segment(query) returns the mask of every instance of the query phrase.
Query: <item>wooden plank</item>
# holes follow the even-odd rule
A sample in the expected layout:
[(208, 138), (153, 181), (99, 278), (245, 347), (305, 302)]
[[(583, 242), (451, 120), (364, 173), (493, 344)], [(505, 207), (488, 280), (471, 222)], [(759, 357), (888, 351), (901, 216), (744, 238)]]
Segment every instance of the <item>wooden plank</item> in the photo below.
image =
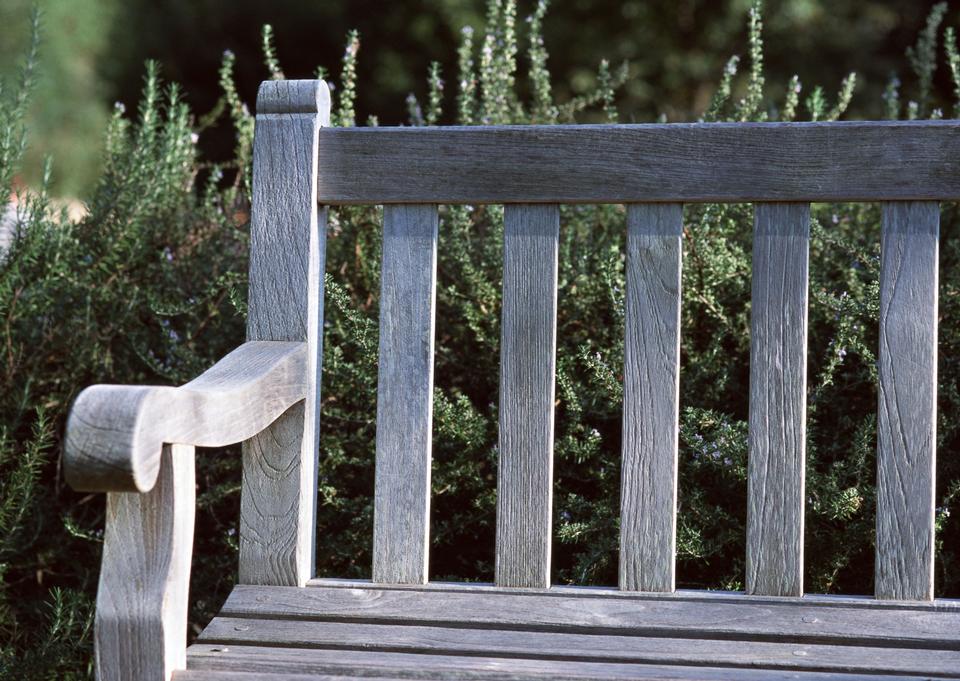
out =
[(772, 669), (844, 672), (948, 675), (960, 669), (960, 651), (932, 650), (813, 644), (788, 642), (726, 641), (686, 638), (613, 635), (429, 626), (237, 618), (215, 618), (197, 640), (201, 643), (228, 645), (248, 645), (412, 653), (427, 654), (497, 656), (526, 659), (613, 662), (633, 664), (698, 665), (721, 667), (759, 667)]
[(180, 387), (156, 386), (95, 385), (82, 391), (72, 406), (66, 432), (65, 477), (70, 486), (82, 491), (149, 491), (156, 481), (164, 442), (209, 447), (217, 447), (235, 443), (254, 435), (268, 426), (295, 402), (304, 399), (307, 387), (305, 382), (306, 348), (304, 343), (255, 341), (243, 344), (199, 377)]
[[(173, 681), (264, 681), (263, 673), (238, 671), (212, 671), (208, 670), (198, 671), (183, 670), (173, 674)], [(307, 675), (296, 673), (271, 673), (267, 681), (346, 681), (341, 669), (336, 671), (332, 674), (317, 674), (311, 673)], [(385, 671), (383, 675), (378, 674), (371, 676), (366, 674), (362, 677), (364, 681), (396, 681), (400, 678)]]
[(939, 205), (934, 202), (888, 203), (883, 204), (880, 294), (877, 522), (875, 594), (879, 599), (933, 599), (934, 579), (935, 461), (936, 427)]
[(624, 374), (623, 457), (622, 466), (619, 583), (622, 590), (673, 591), (675, 579), (678, 431), (679, 407), (679, 366), (682, 208), (681, 204), (635, 204), (628, 207), (627, 271)]
[(269, 81), (260, 86), (253, 154), (253, 187), (247, 336), (249, 340), (307, 341), (307, 375), (308, 389), (304, 407), (291, 410), (266, 431), (244, 445), (239, 568), (240, 583), (302, 585), (314, 575), (315, 551), (318, 441), (323, 312), (326, 210), (317, 208), (317, 135), (320, 128), (329, 124), (329, 90), (323, 81)]
[(195, 509), (194, 446), (167, 445), (163, 447), (159, 473), (154, 487), (147, 493), (108, 493), (107, 498), (106, 522), (103, 553), (95, 614), (95, 662), (97, 677), (100, 681), (169, 681), (173, 670), (186, 668), (186, 644), (188, 601)]
[(370, 579), (315, 578), (308, 581), (307, 587), (350, 589), (396, 590), (425, 593), (450, 592), (484, 594), (494, 592), (564, 597), (637, 600), (671, 600), (687, 602), (747, 602), (757, 605), (780, 605), (792, 603), (800, 603), (822, 607), (850, 607), (862, 609), (945, 611), (960, 610), (960, 599), (940, 598), (930, 601), (904, 601), (878, 600), (872, 595), (830, 594), (807, 593), (800, 597), (784, 597), (746, 594), (742, 591), (687, 589), (678, 589), (672, 592), (646, 592), (621, 590), (617, 587), (604, 586), (554, 585), (548, 590), (514, 587), (505, 589), (496, 586), (492, 583), (476, 582), (455, 582), (433, 581), (426, 584), (374, 584)]
[[(288, 648), (272, 648), (260, 646), (226, 646), (198, 644), (191, 647), (188, 662), (190, 670), (232, 671), (293, 674), (342, 674), (350, 678), (366, 678), (370, 675), (388, 675), (406, 679), (423, 679), (521, 681), (529, 679), (602, 680), (658, 681), (672, 679), (687, 681), (781, 681), (788, 679), (804, 681), (876, 681), (876, 677), (863, 674), (835, 674), (828, 672), (788, 672), (782, 669), (774, 671), (757, 669), (696, 666), (648, 665), (618, 663), (519, 659), (502, 656), (467, 656)], [(883, 675), (885, 681), (897, 679), (919, 679), (899, 674)]]
[(499, 418), (499, 456), (496, 547), (496, 582), (502, 586), (547, 588), (550, 582), (552, 490), (559, 218), (559, 206), (506, 206), (504, 210), (504, 255)]
[(432, 428), (432, 413), (438, 214), (436, 205), (385, 206), (381, 279), (378, 396), (377, 403), (376, 468), (374, 522), (373, 577), (375, 582), (400, 583), (423, 583), (427, 581), (428, 563)]
[(311, 587), (298, 590), (292, 588), (236, 586), (222, 609), (221, 616), (331, 621), (440, 625), (606, 634), (623, 633), (638, 636), (755, 640), (782, 642), (908, 647), (960, 650), (960, 610), (919, 603), (913, 607), (881, 608), (861, 605), (821, 604), (794, 598), (773, 599), (744, 596), (724, 598), (681, 598), (670, 595), (656, 596), (612, 591), (610, 595), (593, 597), (553, 595), (552, 591), (520, 592), (508, 588), (466, 592), (417, 589)]
[(803, 594), (803, 573), (807, 311), (809, 234), (809, 206), (805, 204), (758, 204), (755, 208), (752, 293), (746, 581), (746, 592), (753, 594), (798, 596)]
[(960, 200), (960, 121), (901, 122), (737, 123), (646, 125), (605, 125), (335, 128), (320, 132), (319, 153), (325, 164), (318, 191), (322, 203), (580, 203), (931, 200)]

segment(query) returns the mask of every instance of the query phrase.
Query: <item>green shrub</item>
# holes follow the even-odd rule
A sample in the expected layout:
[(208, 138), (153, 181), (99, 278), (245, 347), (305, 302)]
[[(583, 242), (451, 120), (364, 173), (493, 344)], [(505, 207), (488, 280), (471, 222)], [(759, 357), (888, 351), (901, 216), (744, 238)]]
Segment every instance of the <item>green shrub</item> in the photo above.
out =
[[(117, 109), (106, 135), (103, 169), (84, 219), (72, 223), (47, 196), (46, 185), (21, 200), (13, 243), (0, 262), (0, 510), (0, 676), (25, 679), (86, 678), (90, 675), (91, 618), (103, 519), (103, 496), (73, 494), (59, 479), (59, 449), (66, 409), (79, 388), (95, 382), (181, 383), (243, 341), (252, 118), (233, 85), (234, 57), (227, 53), (220, 74), (224, 97), (211, 114), (194, 119), (175, 86), (162, 87), (155, 66), (149, 66), (138, 116)], [(816, 205), (812, 227), (807, 505), (807, 590), (869, 594), (872, 588), (878, 287), (879, 215), (876, 205)], [(740, 589), (743, 581), (752, 209), (748, 205), (687, 206), (684, 221), (678, 576), (682, 586)], [(616, 581), (623, 351), (624, 212), (621, 206), (564, 206), (560, 250), (555, 499), (555, 581), (614, 585)], [(439, 260), (431, 578), (489, 580), (493, 575), (502, 210), (494, 206), (442, 207)], [(370, 574), (380, 239), (378, 207), (331, 210), (329, 223), (318, 548), (320, 574), (358, 578)], [(600, 62), (594, 92), (573, 101), (555, 102), (542, 38), (546, 1), (539, 2), (525, 34), (527, 71), (520, 72), (515, 2), (491, 0), (483, 38), (464, 32), (456, 88), (446, 88), (438, 66), (430, 68), (424, 106), (410, 96), (411, 124), (570, 122), (588, 108), (616, 121), (616, 93), (629, 71)], [(960, 446), (960, 247), (956, 206), (944, 205), (942, 224), (937, 594), (960, 596), (960, 528), (950, 516), (960, 494)], [(200, 452), (198, 515), (192, 622), (195, 631), (216, 611), (235, 577), (240, 474), (238, 451)], [(797, 78), (775, 103), (764, 89), (760, 12), (756, 6), (749, 18), (749, 72), (738, 78), (739, 59), (730, 59), (704, 121), (838, 119), (854, 94), (855, 78), (850, 75), (833, 102), (819, 87), (804, 98)], [(938, 8), (910, 56), (919, 98), (904, 105), (896, 78), (876, 111), (894, 116), (939, 115), (946, 103), (929, 101), (942, 13)], [(0, 101), (0, 209), (21, 156), (29, 68)], [(359, 36), (349, 35), (335, 95), (334, 123), (353, 124)], [(211, 167), (197, 153), (197, 134), (224, 123), (236, 130), (235, 162)], [(264, 33), (267, 77), (284, 77), (268, 28)], [(960, 93), (960, 61), (952, 31), (946, 33), (947, 63)]]

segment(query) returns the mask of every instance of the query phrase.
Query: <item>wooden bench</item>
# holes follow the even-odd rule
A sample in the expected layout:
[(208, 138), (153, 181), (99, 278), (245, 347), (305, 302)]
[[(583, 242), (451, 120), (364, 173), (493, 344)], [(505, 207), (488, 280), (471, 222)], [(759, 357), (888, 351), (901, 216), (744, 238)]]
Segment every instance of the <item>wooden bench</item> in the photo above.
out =
[[(328, 88), (320, 81), (264, 82), (258, 96), (254, 162), (248, 341), (199, 378), (181, 387), (94, 386), (80, 393), (66, 431), (66, 476), (76, 489), (110, 492), (96, 619), (97, 670), (102, 680), (401, 679), (831, 679), (960, 677), (960, 601), (933, 599), (938, 201), (960, 199), (960, 125), (957, 121), (328, 129)], [(803, 594), (805, 409), (810, 201), (883, 201), (879, 374), (876, 585), (873, 598)], [(752, 303), (746, 593), (675, 591), (681, 223), (683, 202), (754, 202), (755, 208)], [(551, 586), (551, 510), (559, 203), (626, 203), (627, 273), (620, 566), (617, 588)], [(495, 585), (428, 583), (432, 389), (438, 204), (505, 204)], [(372, 582), (315, 578), (315, 531), (326, 205), (384, 204)], [(244, 441), (238, 586), (195, 644), (186, 649), (186, 612), (194, 513), (194, 448)]]

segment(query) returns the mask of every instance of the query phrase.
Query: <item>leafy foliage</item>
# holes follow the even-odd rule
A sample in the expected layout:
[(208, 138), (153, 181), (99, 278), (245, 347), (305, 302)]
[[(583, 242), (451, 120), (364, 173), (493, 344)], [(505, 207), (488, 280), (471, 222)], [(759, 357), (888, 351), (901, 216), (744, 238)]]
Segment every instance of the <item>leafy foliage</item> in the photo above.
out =
[[(177, 86), (162, 86), (156, 67), (149, 64), (140, 107), (134, 118), (117, 107), (105, 137), (103, 168), (85, 218), (73, 223), (50, 201), (45, 188), (19, 198), (11, 247), (0, 258), (0, 564), (4, 587), (0, 595), (0, 675), (23, 679), (86, 678), (90, 675), (90, 622), (103, 519), (102, 497), (74, 495), (59, 482), (57, 459), (66, 409), (79, 387), (98, 382), (181, 383), (242, 342), (253, 120), (234, 83), (235, 56), (227, 52), (220, 70), (222, 98), (206, 116), (192, 117)], [(809, 353), (806, 572), (808, 590), (866, 594), (872, 589), (879, 242), (879, 213), (876, 205), (817, 205), (812, 214)], [(684, 587), (742, 588), (744, 565), (752, 210), (748, 205), (689, 205), (684, 212), (678, 575)], [(560, 245), (555, 498), (555, 582), (611, 585), (616, 581), (623, 359), (624, 213), (622, 206), (565, 206)], [(436, 369), (431, 574), (434, 579), (491, 580), (493, 572), (503, 210), (495, 206), (449, 206), (441, 208)], [(376, 207), (344, 207), (329, 211), (317, 565), (322, 574), (359, 578), (370, 574), (381, 210)], [(589, 111), (617, 120), (616, 94), (628, 78), (626, 69), (599, 62), (595, 89), (563, 102), (555, 98), (542, 32), (548, 4), (542, 0), (520, 34), (513, 0), (490, 0), (484, 35), (462, 32), (453, 112), (446, 113), (442, 69), (431, 66), (423, 101), (410, 97), (411, 124), (560, 123)], [(235, 576), (240, 473), (238, 452), (200, 452), (193, 631), (216, 610)], [(818, 86), (806, 98), (796, 76), (777, 105), (767, 94), (760, 6), (755, 4), (748, 19), (748, 73), (738, 78), (739, 58), (730, 58), (703, 121), (836, 120), (854, 97), (855, 75), (848, 76), (833, 102)], [(956, 206), (949, 205), (942, 216), (939, 452), (960, 452), (960, 244)], [(960, 596), (959, 555), (960, 461), (942, 455), (938, 471), (937, 595)], [(0, 99), (0, 190), (6, 189), (21, 156), (29, 67), (17, 85)], [(936, 58), (940, 21), (935, 14), (911, 56), (917, 103), (906, 115), (933, 115), (938, 106), (924, 84)], [(354, 125), (360, 36), (349, 34), (341, 65), (333, 122)], [(197, 150), (198, 136), (223, 125), (234, 130), (234, 161), (217, 166), (203, 162)], [(284, 77), (271, 29), (262, 32), (267, 78)], [(945, 34), (947, 64), (960, 93), (955, 33)], [(899, 81), (891, 81), (886, 102), (892, 116), (901, 116)]]

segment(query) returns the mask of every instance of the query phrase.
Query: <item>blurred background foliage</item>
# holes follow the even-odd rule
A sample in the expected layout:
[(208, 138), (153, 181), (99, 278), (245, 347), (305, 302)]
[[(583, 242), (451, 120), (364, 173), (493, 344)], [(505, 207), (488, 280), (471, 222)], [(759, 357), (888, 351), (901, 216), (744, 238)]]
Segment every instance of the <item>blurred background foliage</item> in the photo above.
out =
[[(59, 160), (53, 190), (60, 195), (84, 196), (92, 189), (97, 172), (101, 131), (115, 100), (133, 108), (140, 93), (144, 60), (157, 59), (166, 77), (183, 85), (187, 102), (197, 113), (209, 111), (221, 96), (216, 73), (225, 49), (236, 53), (238, 91), (245, 101), (252, 101), (261, 78), (259, 26), (272, 24), (284, 67), (291, 76), (308, 77), (319, 65), (334, 70), (340, 60), (345, 33), (357, 28), (365, 46), (358, 68), (357, 121), (376, 115), (382, 125), (406, 122), (405, 96), (411, 92), (422, 93), (429, 64), (437, 60), (445, 74), (455, 73), (457, 44), (464, 26), (482, 27), (485, 12), (484, 0), (416, 0), (394, 4), (371, 0), (308, 2), (291, 0), (40, 0), (46, 28), (31, 123), (34, 134), (26, 177), (36, 183), (40, 158), (50, 153)], [(568, 0), (556, 4), (543, 31), (558, 100), (588, 93), (596, 84), (596, 63), (603, 57), (615, 65), (628, 60), (631, 71), (617, 101), (624, 122), (650, 122), (663, 115), (670, 121), (693, 121), (706, 107), (727, 57), (742, 52), (748, 0)], [(850, 118), (882, 117), (882, 94), (892, 73), (904, 71), (904, 51), (914, 41), (933, 3), (925, 0), (768, 0), (765, 5), (766, 79), (773, 90), (782, 90), (792, 76), (835, 92), (846, 73), (858, 71), (858, 94), (849, 111)], [(34, 0), (5, 0), (0, 5), (0, 72), (10, 72), (28, 37), (22, 29)], [(205, 157), (226, 161), (234, 149), (228, 131), (215, 131), (204, 139)], [(943, 69), (936, 76), (935, 87), (947, 93), (950, 81)], [(521, 19), (534, 10), (530, 1), (518, 8)]]

